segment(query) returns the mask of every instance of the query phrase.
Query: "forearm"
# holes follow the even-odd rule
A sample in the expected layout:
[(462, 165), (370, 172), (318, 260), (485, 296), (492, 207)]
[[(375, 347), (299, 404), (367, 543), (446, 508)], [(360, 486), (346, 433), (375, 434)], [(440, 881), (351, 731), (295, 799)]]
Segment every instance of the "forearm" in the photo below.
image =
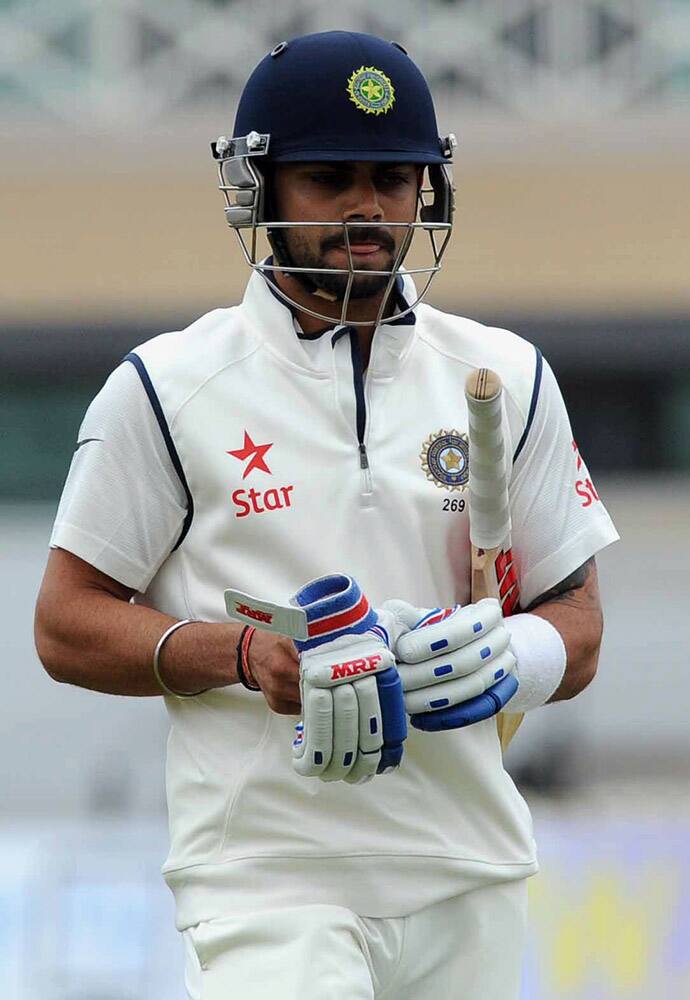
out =
[(561, 683), (549, 700), (551, 702), (570, 699), (579, 694), (593, 679), (596, 673), (600, 648), (602, 624), (600, 615), (597, 623), (589, 620), (584, 628), (581, 617), (575, 612), (569, 614), (567, 609), (556, 605), (544, 605), (532, 613), (549, 621), (559, 632), (566, 648), (567, 664)]
[[(153, 654), (160, 637), (176, 619), (149, 608), (135, 605), (110, 594), (90, 590), (79, 602), (63, 602), (57, 614), (39, 599), (36, 621), (36, 643), (40, 658), (49, 674), (58, 681), (112, 694), (143, 696), (158, 695), (162, 693), (152, 671)], [(241, 626), (234, 624), (193, 623), (175, 631), (164, 644), (160, 659), (160, 672), (169, 688), (183, 692), (193, 692), (236, 683), (235, 650)]]
[(591, 682), (596, 673), (603, 628), (603, 620), (599, 597), (596, 568), (593, 558), (581, 568), (581, 579), (570, 579), (574, 586), (566, 586), (557, 593), (547, 593), (529, 608), (529, 612), (550, 622), (560, 634), (566, 650), (567, 664), (561, 683), (549, 700), (550, 702), (574, 698)]

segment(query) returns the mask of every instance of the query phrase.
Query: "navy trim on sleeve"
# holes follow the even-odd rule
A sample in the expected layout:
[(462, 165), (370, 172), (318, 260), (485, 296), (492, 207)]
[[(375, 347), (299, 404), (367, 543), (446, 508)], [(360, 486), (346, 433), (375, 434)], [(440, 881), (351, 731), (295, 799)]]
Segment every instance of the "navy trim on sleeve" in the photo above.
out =
[(536, 358), (536, 364), (533, 388), (526, 424), (522, 435), (513, 456), (513, 464), (517, 459), (525, 444), (534, 419), (538, 400), (542, 376), (543, 362), (543, 357), (541, 351), (535, 346)]
[(139, 375), (157, 420), (171, 460), (174, 468), (179, 478), (187, 500), (187, 509), (181, 533), (172, 551), (176, 550), (181, 544), (190, 528), (194, 513), (193, 498), (186, 479), (182, 465), (159, 400), (143, 361), (136, 353), (130, 352), (122, 359), (133, 364)]

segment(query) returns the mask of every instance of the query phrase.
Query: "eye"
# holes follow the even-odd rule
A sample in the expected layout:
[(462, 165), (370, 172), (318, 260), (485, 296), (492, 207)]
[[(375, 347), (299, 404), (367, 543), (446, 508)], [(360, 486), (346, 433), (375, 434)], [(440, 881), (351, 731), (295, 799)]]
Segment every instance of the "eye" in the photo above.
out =
[(379, 176), (379, 184), (383, 187), (393, 188), (408, 185), (411, 181), (410, 175), (401, 171), (395, 171), (389, 170)]
[(329, 171), (313, 171), (308, 174), (310, 182), (321, 186), (332, 187), (342, 186), (346, 181), (345, 175), (333, 170)]

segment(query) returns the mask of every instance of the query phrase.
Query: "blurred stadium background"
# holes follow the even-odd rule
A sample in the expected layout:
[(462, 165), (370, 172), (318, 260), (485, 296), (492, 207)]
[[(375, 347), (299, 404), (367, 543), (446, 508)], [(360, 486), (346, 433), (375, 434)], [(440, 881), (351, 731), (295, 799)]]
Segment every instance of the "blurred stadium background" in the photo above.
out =
[(509, 766), (533, 807), (544, 872), (532, 881), (532, 937), (525, 974), (524, 1000), (679, 1000), (690, 995), (690, 777), (688, 568), (690, 556), (690, 1), (630, 0), (402, 0), (386, 5), (354, 0), (165, 0), (0, 0), (0, 196), (3, 253), (0, 274), (0, 571), (4, 693), (0, 707), (0, 958), (6, 1000), (182, 1000), (181, 961), (167, 892), (157, 873), (167, 847), (163, 795), (164, 709), (156, 700), (117, 699), (57, 686), (42, 673), (31, 644), (31, 620), (51, 523), (82, 413), (108, 372), (129, 347), (164, 329), (179, 328), (207, 309), (237, 301), (248, 275), (223, 220), (207, 141), (231, 128), (238, 90), (256, 61), (277, 42), (296, 34), (338, 27), (365, 30), (402, 42), (423, 68), (436, 95), (441, 128), (458, 133), (456, 235), (430, 299), (443, 307), (518, 331), (541, 346), (560, 378), (579, 444), (624, 540), (599, 558), (607, 621), (599, 678), (575, 703), (545, 709), (528, 720), (510, 752)]

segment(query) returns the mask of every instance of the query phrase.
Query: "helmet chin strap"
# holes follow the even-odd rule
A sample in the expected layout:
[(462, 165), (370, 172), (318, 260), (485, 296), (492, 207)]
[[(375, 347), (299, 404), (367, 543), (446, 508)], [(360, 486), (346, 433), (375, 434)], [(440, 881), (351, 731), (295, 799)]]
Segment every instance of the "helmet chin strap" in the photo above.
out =
[(312, 293), (314, 297), (318, 297), (330, 302), (339, 301), (337, 295), (330, 293), (323, 289), (318, 288)]

